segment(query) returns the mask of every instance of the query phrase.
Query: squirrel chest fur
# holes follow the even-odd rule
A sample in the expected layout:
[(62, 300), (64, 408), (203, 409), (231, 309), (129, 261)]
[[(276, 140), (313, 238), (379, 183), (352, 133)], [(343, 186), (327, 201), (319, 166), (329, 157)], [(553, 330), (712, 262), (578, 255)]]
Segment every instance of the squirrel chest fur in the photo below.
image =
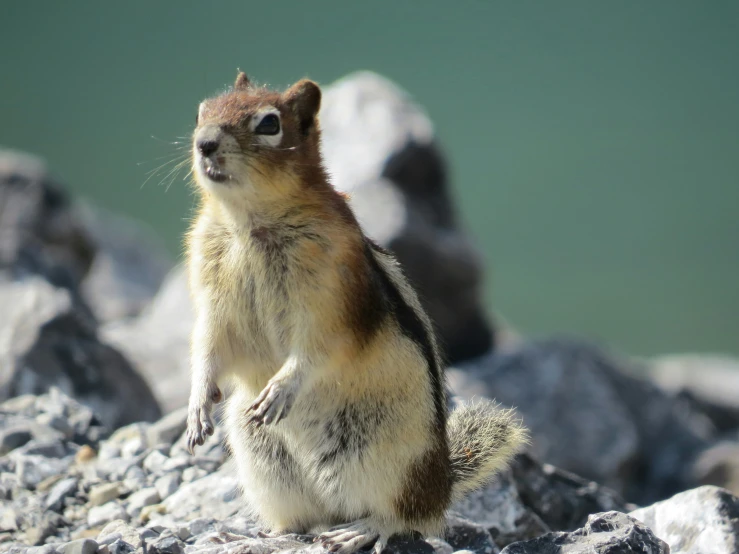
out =
[(188, 439), (191, 450), (213, 432), (212, 407), (223, 398), (221, 387), (226, 387), (225, 423), (228, 441), (247, 503), (266, 526), (276, 533), (322, 531), (321, 540), (332, 551), (351, 553), (373, 542), (378, 553), (392, 534), (405, 532), (440, 533), (449, 503), (487, 480), (525, 442), (526, 434), (509, 411), (497, 410), (490, 402), (461, 407), (447, 416), (443, 372), (432, 325), (394, 258), (364, 235), (344, 197), (333, 189), (321, 163), (317, 115), (321, 90), (311, 81), (300, 81), (282, 94), (253, 86), (242, 73), (231, 91), (201, 103), (193, 142), (193, 166), (202, 206), (188, 236), (188, 267), (197, 320), (192, 335), (192, 383), (188, 419)]

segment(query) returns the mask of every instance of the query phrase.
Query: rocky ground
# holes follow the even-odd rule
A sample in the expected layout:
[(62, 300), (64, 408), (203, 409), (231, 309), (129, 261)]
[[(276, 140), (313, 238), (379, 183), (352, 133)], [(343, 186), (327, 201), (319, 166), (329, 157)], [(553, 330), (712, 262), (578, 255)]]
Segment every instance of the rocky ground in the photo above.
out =
[[(739, 553), (739, 455), (739, 362), (726, 357), (674, 356), (636, 362), (589, 343), (562, 337), (533, 341), (518, 336), (486, 312), (481, 298), (482, 262), (455, 214), (444, 159), (428, 117), (399, 88), (374, 74), (360, 72), (327, 88), (322, 116), (325, 156), (339, 188), (352, 193), (352, 203), (366, 231), (398, 256), (438, 325), (451, 365), (447, 372), (450, 390), (459, 400), (482, 394), (517, 408), (532, 432), (532, 446), (491, 484), (453, 507), (444, 537), (399, 537), (388, 547), (392, 552), (487, 553), (619, 552)], [(23, 154), (0, 150), (0, 552), (73, 553), (159, 553), (323, 551), (309, 536), (265, 537), (242, 503), (218, 433), (192, 457), (183, 446), (187, 393), (187, 338), (193, 319), (183, 274), (147, 231), (116, 216), (73, 203), (39, 159)]]

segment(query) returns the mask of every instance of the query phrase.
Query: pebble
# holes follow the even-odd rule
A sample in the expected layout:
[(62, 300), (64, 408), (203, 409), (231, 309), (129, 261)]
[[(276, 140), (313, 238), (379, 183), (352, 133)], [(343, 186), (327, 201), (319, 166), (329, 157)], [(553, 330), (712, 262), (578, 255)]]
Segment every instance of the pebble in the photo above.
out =
[(92, 506), (100, 506), (119, 497), (122, 491), (120, 483), (115, 482), (111, 483), (107, 483), (95, 486), (89, 491), (89, 504)]
[(143, 468), (150, 473), (158, 473), (163, 470), (163, 466), (169, 458), (161, 452), (157, 450), (154, 450), (145, 458), (143, 464)]
[(187, 467), (182, 473), (182, 482), (192, 482), (197, 480), (203, 477), (209, 473), (207, 471), (198, 467)]
[(27, 443), (33, 438), (29, 428), (11, 428), (9, 429), (4, 429), (0, 431), (0, 457)]
[(87, 445), (83, 445), (78, 451), (75, 456), (76, 463), (84, 463), (88, 462), (92, 460), (96, 457), (96, 452), (91, 446)]
[(123, 520), (115, 520), (107, 524), (99, 533), (97, 541), (100, 543), (111, 544), (117, 540), (121, 540), (138, 549), (141, 545), (141, 541), (140, 536), (136, 529)]
[(181, 474), (178, 472), (171, 472), (157, 479), (154, 483), (154, 485), (158, 493), (161, 500), (164, 500), (176, 491), (181, 483)]
[(112, 501), (100, 506), (92, 507), (88, 513), (87, 522), (90, 527), (97, 527), (108, 522), (119, 519), (128, 520), (129, 517), (125, 509), (114, 501)]
[(52, 510), (58, 512), (64, 507), (64, 499), (68, 496), (76, 492), (78, 487), (78, 479), (74, 477), (58, 481), (50, 491), (46, 501), (46, 509)]
[(147, 431), (147, 436), (149, 444), (154, 445), (164, 444), (171, 445), (184, 433), (187, 423), (187, 407), (185, 406), (166, 415), (155, 423), (151, 424)]
[(127, 511), (132, 517), (138, 515), (144, 507), (159, 503), (160, 499), (158, 492), (155, 487), (150, 487), (138, 491), (134, 493), (128, 498), (127, 505)]
[(134, 553), (136, 549), (130, 544), (122, 540), (118, 540), (107, 546), (108, 550), (110, 554), (130, 554)]
[(67, 543), (59, 549), (62, 554), (95, 554), (98, 549), (98, 544), (96, 541), (89, 539), (80, 539)]

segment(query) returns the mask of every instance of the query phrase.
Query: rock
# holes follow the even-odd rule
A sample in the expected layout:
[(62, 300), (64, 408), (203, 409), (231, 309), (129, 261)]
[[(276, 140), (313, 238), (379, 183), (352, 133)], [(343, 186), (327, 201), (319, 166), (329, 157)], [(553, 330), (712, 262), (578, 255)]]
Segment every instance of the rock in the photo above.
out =
[[(72, 292), (64, 288), (56, 287), (41, 277), (29, 275), (11, 282), (0, 279), (0, 303), (4, 308), (4, 316), (0, 321), (0, 366), (5, 368), (0, 375), (0, 400), (23, 394), (40, 394), (55, 386), (91, 408), (110, 430), (134, 419), (153, 420), (159, 418), (159, 408), (147, 385), (120, 353), (99, 341), (95, 321)], [(138, 406), (136, 411), (129, 410), (132, 405)]]
[[(391, 538), (383, 551), (383, 554), (434, 554), (435, 550), (430, 544), (423, 540), (411, 537), (401, 537), (397, 536)], [(475, 551), (475, 554), (498, 554), (498, 549), (491, 543), (491, 549), (487, 550)]]
[(488, 356), (448, 371), (450, 386), (455, 393), (465, 398), (482, 395), (516, 407), (533, 435), (531, 452), (538, 458), (566, 470), (609, 486), (630, 500), (645, 504), (668, 496), (695, 484), (690, 465), (710, 441), (713, 430), (706, 418), (665, 394), (650, 382), (634, 377), (622, 370), (630, 365), (609, 355), (594, 345), (573, 339), (554, 338), (525, 343), (517, 350)]
[(73, 458), (69, 457), (61, 459), (56, 459), (35, 455), (15, 456), (16, 475), (26, 488), (34, 488), (47, 478), (66, 472), (72, 462)]
[(157, 450), (153, 450), (144, 460), (143, 463), (143, 467), (147, 472), (152, 473), (157, 473), (162, 470), (164, 465), (169, 458)]
[(739, 431), (739, 359), (726, 356), (713, 355), (684, 354), (657, 357), (646, 362), (650, 377), (662, 388), (670, 394), (681, 396), (709, 417), (719, 432)]
[[(116, 540), (120, 539), (131, 545), (135, 548), (139, 548), (142, 544), (139, 533), (130, 525), (126, 521), (122, 520), (110, 521), (100, 532), (97, 539), (98, 543), (112, 544)], [(117, 538), (115, 535), (119, 535)]]
[(9, 272), (14, 279), (31, 274), (41, 275), (54, 286), (75, 289), (92, 264), (95, 252), (94, 244), (62, 188), (50, 175), (43, 161), (36, 157), (24, 153), (0, 149), (0, 206), (4, 207), (0, 215), (0, 271)]
[(135, 223), (122, 216), (86, 205), (81, 212), (81, 220), (88, 232), (94, 239), (97, 252), (89, 272), (82, 283), (80, 291), (99, 321), (106, 322), (133, 317), (139, 314), (153, 298), (168, 272), (174, 266), (174, 261), (154, 232), (139, 222)]
[(702, 452), (693, 466), (693, 474), (696, 482), (706, 485), (712, 485), (725, 488), (735, 495), (739, 495), (739, 440), (722, 440), (715, 443)]
[(181, 481), (180, 473), (176, 472), (174, 473), (169, 473), (161, 477), (155, 481), (154, 485), (161, 499), (164, 500), (177, 491)]
[(189, 520), (199, 517), (208, 517), (218, 519), (224, 519), (236, 513), (241, 507), (241, 500), (237, 493), (237, 482), (235, 476), (226, 468), (225, 468), (191, 483), (182, 484), (179, 490), (164, 500), (167, 512), (177, 519)]
[(678, 494), (667, 500), (633, 511), (629, 515), (644, 524), (669, 545), (672, 554), (727, 554), (739, 552), (739, 499), (723, 489), (711, 486), (705, 486)]
[(134, 493), (128, 498), (127, 505), (127, 510), (130, 516), (134, 517), (140, 513), (143, 507), (156, 504), (161, 500), (155, 487), (151, 487), (149, 488), (145, 488)]
[(435, 554), (453, 554), (454, 548), (445, 541), (437, 538), (430, 538), (432, 537), (426, 539), (426, 541), (434, 550)]
[(135, 366), (151, 383), (156, 396), (165, 413), (187, 406), (189, 391), (189, 380), (183, 378), (189, 372), (189, 338), (194, 320), (194, 315), (187, 285), (187, 278), (183, 267), (178, 266), (166, 277), (153, 301), (148, 305), (138, 317), (130, 321), (118, 321), (104, 325), (101, 329), (101, 334), (105, 341), (119, 349), (133, 362)]
[(4, 455), (18, 447), (24, 445), (31, 440), (32, 436), (30, 428), (8, 428), (0, 430), (0, 456)]
[(456, 550), (468, 550), (478, 554), (497, 554), (499, 550), (490, 533), (482, 526), (470, 521), (460, 518), (450, 517), (447, 523), (448, 526), (444, 537), (447, 543)]
[(437, 326), (447, 359), (454, 363), (477, 357), (489, 350), (493, 343), (493, 333), (485, 313), (482, 295), (482, 259), (457, 221), (456, 209), (451, 197), (446, 164), (429, 118), (407, 93), (389, 80), (371, 72), (358, 72), (347, 76), (324, 89), (320, 117), (322, 129), (322, 149), (327, 167), (337, 188), (350, 194), (350, 203), (366, 233), (396, 254), (410, 280), (417, 287), (431, 317)]
[(112, 501), (100, 506), (93, 507), (89, 510), (87, 520), (88, 525), (93, 528), (118, 519), (124, 520), (128, 520), (129, 517), (124, 508), (115, 502)]
[(171, 445), (185, 432), (187, 424), (187, 406), (173, 411), (148, 427), (147, 434), (148, 444), (152, 446), (163, 444)]
[(100, 506), (109, 502), (121, 496), (122, 490), (120, 483), (114, 482), (112, 483), (103, 483), (92, 488), (89, 493), (89, 504), (92, 506)]
[(89, 539), (79, 539), (66, 544), (60, 550), (62, 554), (95, 554), (98, 549), (98, 545), (96, 541)]
[(180, 554), (184, 553), (184, 543), (178, 538), (167, 532), (166, 532), (147, 544), (147, 552), (154, 554)]
[(669, 546), (661, 540), (649, 529), (631, 517), (619, 512), (608, 512), (591, 515), (584, 527), (572, 532), (550, 533), (536, 539), (510, 544), (500, 554), (625, 554), (638, 552), (645, 554), (670, 554)]
[(122, 540), (118, 540), (107, 546), (110, 554), (131, 554), (136, 551), (133, 546), (126, 542)]
[(59, 481), (50, 491), (46, 501), (46, 508), (53, 511), (59, 512), (63, 507), (64, 498), (73, 494), (77, 491), (79, 479), (71, 477)]

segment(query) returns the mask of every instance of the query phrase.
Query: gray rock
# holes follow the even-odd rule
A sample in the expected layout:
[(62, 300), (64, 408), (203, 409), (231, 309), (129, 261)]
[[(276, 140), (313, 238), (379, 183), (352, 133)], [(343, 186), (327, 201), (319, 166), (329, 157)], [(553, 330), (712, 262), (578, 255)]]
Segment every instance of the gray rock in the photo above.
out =
[(90, 506), (100, 506), (109, 502), (119, 497), (123, 491), (120, 483), (114, 482), (112, 483), (105, 483), (92, 487), (89, 493), (89, 502)]
[(395, 253), (409, 278), (418, 289), (428, 311), (437, 326), (449, 360), (453, 363), (483, 355), (493, 345), (493, 333), (486, 316), (481, 292), (483, 263), (479, 254), (457, 221), (456, 209), (451, 196), (445, 159), (437, 142), (431, 120), (408, 94), (389, 80), (370, 72), (358, 72), (347, 76), (325, 88), (320, 115), (322, 130), (322, 148), (326, 164), (337, 188), (350, 194), (350, 202), (367, 234)]
[[(135, 528), (130, 525), (124, 520), (121, 519), (112, 521), (103, 527), (98, 536), (97, 542), (103, 543), (105, 538), (105, 544), (111, 544), (116, 540), (121, 539), (135, 548), (141, 547), (142, 543), (139, 534)], [(108, 540), (109, 536), (111, 538), (115, 535), (121, 535), (112, 541)]]
[(154, 484), (160, 498), (163, 500), (167, 498), (171, 495), (176, 492), (181, 482), (181, 477), (178, 471), (177, 472), (169, 473), (157, 479)]
[(572, 532), (551, 533), (535, 539), (510, 544), (500, 554), (628, 554), (637, 552), (644, 554), (670, 554), (669, 546), (654, 535), (652, 531), (631, 517), (619, 512), (607, 512), (590, 516), (585, 527)]
[(87, 522), (90, 527), (93, 528), (118, 519), (124, 520), (128, 520), (129, 517), (124, 508), (115, 502), (112, 501), (100, 506), (93, 507), (88, 511)]
[(169, 458), (157, 450), (154, 450), (144, 459), (143, 464), (143, 469), (150, 473), (157, 473), (162, 471), (164, 465)]
[(682, 354), (661, 356), (647, 361), (646, 366), (649, 371), (649, 375), (659, 386), (672, 395), (680, 395), (709, 417), (719, 432), (729, 432), (739, 429), (739, 359), (727, 356), (695, 354)]
[(128, 543), (122, 540), (117, 540), (108, 546), (109, 554), (131, 554), (137, 550), (134, 547)]
[(666, 395), (651, 383), (626, 373), (631, 364), (607, 354), (594, 345), (575, 340), (556, 338), (526, 343), (517, 350), (487, 357), (448, 371), (450, 386), (455, 393), (466, 398), (477, 395), (494, 398), (506, 405), (515, 406), (532, 432), (531, 452), (538, 458), (566, 470), (607, 485), (634, 502), (645, 503), (660, 499), (690, 487), (694, 484), (691, 467), (694, 460), (710, 441), (712, 429), (707, 420)]
[(167, 532), (166, 532), (157, 538), (147, 543), (147, 551), (152, 554), (180, 554), (184, 553), (184, 543), (178, 538)]
[(219, 520), (227, 518), (233, 515), (242, 507), (241, 500), (237, 493), (237, 481), (232, 472), (225, 468), (194, 482), (184, 484), (163, 502), (168, 513), (177, 519), (186, 520), (202, 517), (209, 517)]
[(27, 455), (25, 456), (17, 456), (14, 458), (16, 470), (16, 474), (21, 483), (27, 488), (34, 488), (47, 478), (66, 472), (73, 460), (72, 456), (60, 459), (49, 458), (37, 455)]
[(95, 554), (98, 548), (98, 544), (96, 541), (89, 539), (80, 539), (68, 543), (61, 547), (60, 550), (62, 554)]
[(699, 488), (681, 493), (667, 500), (633, 511), (629, 515), (643, 523), (669, 545), (672, 554), (730, 554), (739, 552), (739, 499), (723, 489), (711, 486), (704, 486)]
[(0, 456), (4, 455), (18, 447), (22, 446), (31, 440), (32, 436), (30, 426), (26, 427), (6, 428), (0, 430)]
[(453, 554), (454, 548), (445, 541), (438, 538), (427, 538), (426, 541), (434, 550), (435, 554)]
[(63, 507), (64, 499), (69, 496), (74, 494), (77, 491), (79, 479), (72, 477), (61, 480), (53, 486), (46, 500), (46, 508), (53, 511), (60, 512)]
[(490, 533), (482, 526), (471, 521), (456, 517), (452, 517), (447, 521), (448, 527), (444, 537), (447, 543), (452, 546), (455, 550), (468, 550), (478, 554), (497, 554), (499, 550)]
[(0, 218), (0, 269), (11, 273), (15, 277), (27, 274), (42, 275), (57, 286), (74, 289), (90, 268), (95, 252), (93, 243), (59, 183), (50, 176), (45, 164), (40, 158), (24, 153), (0, 149), (0, 204), (3, 208)]
[(156, 504), (161, 500), (155, 487), (151, 487), (136, 491), (127, 499), (127, 510), (130, 516), (137, 516), (145, 506)]
[(153, 446), (163, 444), (172, 445), (184, 432), (187, 425), (187, 406), (173, 411), (149, 426), (147, 433), (148, 443)]
[(81, 293), (100, 321), (113, 321), (138, 315), (153, 298), (167, 273), (174, 264), (174, 260), (153, 231), (120, 215), (108, 212), (98, 207), (85, 206), (81, 214), (81, 222), (94, 239), (97, 252), (90, 270), (81, 285)]
[[(109, 428), (115, 428), (134, 419), (153, 420), (159, 418), (159, 408), (147, 385), (120, 353), (98, 339), (96, 324), (74, 293), (64, 288), (56, 287), (41, 277), (31, 275), (11, 281), (0, 279), (0, 303), (4, 308), (4, 316), (0, 321), (0, 367), (4, 368), (0, 376), (0, 400), (22, 394), (40, 394), (55, 386), (90, 407)], [(138, 406), (135, 412), (129, 410), (132, 405)]]

